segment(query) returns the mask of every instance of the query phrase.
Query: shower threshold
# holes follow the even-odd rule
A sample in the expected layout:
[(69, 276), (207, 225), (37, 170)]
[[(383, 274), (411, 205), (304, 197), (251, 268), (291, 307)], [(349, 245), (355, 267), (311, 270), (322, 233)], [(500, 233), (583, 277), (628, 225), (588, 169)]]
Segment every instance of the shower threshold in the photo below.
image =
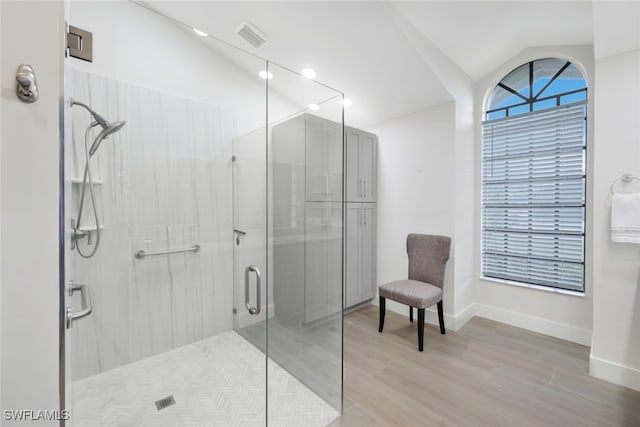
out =
[[(132, 363), (73, 383), (73, 406), (71, 410), (71, 424), (79, 426), (264, 426), (266, 409), (265, 386), (265, 355), (233, 330), (215, 336)], [(341, 414), (276, 363), (269, 359), (268, 364), (269, 392), (268, 397), (268, 420), (270, 426), (320, 427), (328, 425)]]

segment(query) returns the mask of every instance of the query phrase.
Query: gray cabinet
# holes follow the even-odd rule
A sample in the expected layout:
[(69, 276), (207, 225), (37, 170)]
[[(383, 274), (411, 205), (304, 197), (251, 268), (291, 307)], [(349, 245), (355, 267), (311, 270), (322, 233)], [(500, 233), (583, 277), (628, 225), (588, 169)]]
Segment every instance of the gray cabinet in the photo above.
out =
[(346, 201), (351, 202), (376, 202), (377, 139), (377, 136), (373, 134), (357, 129), (345, 127), (346, 139)]
[(342, 137), (342, 125), (337, 123), (314, 116), (305, 113), (305, 142), (306, 152), (305, 156), (306, 172), (306, 201), (333, 201), (337, 202), (342, 200), (342, 171), (343, 167), (342, 160), (343, 156)]
[[(345, 128), (344, 143), (342, 125), (310, 114), (302, 114), (275, 126), (272, 131), (271, 156), (273, 196), (271, 200), (273, 235), (273, 268), (272, 273), (274, 313), (279, 320), (297, 323), (311, 323), (340, 312), (343, 304), (348, 307), (371, 300), (376, 295), (376, 203), (376, 187), (377, 137), (373, 134), (352, 128)], [(343, 166), (346, 172), (346, 203), (343, 210)]]
[(308, 114), (302, 114), (274, 126), (271, 134), (272, 180), (273, 196), (270, 201), (273, 230), (273, 264), (272, 277), (274, 312), (277, 319), (284, 322), (302, 324), (314, 322), (332, 314), (340, 313), (342, 306), (342, 245), (343, 213), (342, 208), (343, 186), (343, 125)]
[(345, 265), (345, 308), (369, 301), (375, 297), (377, 291), (376, 274), (376, 214), (377, 144), (378, 140), (376, 135), (357, 129), (347, 127), (345, 131), (346, 137), (345, 143), (346, 161), (346, 184)]
[(353, 306), (372, 299), (376, 294), (376, 215), (376, 203), (354, 203), (348, 202), (345, 207), (346, 213), (345, 240), (345, 307)]
[(309, 323), (335, 313), (339, 313), (341, 309), (342, 267), (342, 204), (335, 202), (307, 202), (306, 218), (305, 285), (305, 297), (304, 322)]

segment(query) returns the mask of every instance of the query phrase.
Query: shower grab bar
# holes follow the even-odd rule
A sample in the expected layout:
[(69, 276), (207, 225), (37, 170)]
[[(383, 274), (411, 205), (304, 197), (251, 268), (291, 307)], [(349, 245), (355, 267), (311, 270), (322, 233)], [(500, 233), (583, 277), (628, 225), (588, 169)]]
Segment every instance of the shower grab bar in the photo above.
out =
[[(252, 315), (256, 315), (260, 313), (261, 309), (261, 274), (258, 268), (255, 265), (251, 265), (245, 268), (245, 305), (248, 311)], [(250, 293), (249, 287), (250, 283), (249, 277), (251, 272), (256, 272), (256, 291), (257, 307), (252, 307), (249, 301)]]
[(135, 252), (134, 256), (138, 259), (143, 259), (147, 257), (152, 256), (170, 254), (188, 252), (192, 252), (196, 253), (200, 251), (200, 245), (197, 244), (192, 247), (172, 250), (159, 251), (149, 252), (143, 250), (139, 250)]
[(69, 307), (66, 308), (66, 325), (67, 329), (71, 328), (73, 321), (89, 315), (92, 311), (92, 307), (91, 296), (90, 291), (87, 285), (81, 284), (77, 285), (71, 283), (68, 289), (69, 296), (73, 295), (74, 292), (79, 290), (81, 294), (81, 310), (72, 313), (72, 309)]

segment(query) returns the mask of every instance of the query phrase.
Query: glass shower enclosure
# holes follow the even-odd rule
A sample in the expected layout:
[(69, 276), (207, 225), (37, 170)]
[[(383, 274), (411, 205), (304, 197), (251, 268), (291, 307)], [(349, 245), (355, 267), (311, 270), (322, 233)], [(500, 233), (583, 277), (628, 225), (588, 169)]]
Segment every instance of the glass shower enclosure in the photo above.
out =
[[(72, 414), (66, 425), (327, 426), (341, 415), (342, 407), (343, 112), (340, 92), (258, 56), (252, 49), (239, 49), (223, 37), (198, 34), (170, 2), (84, 2), (71, 0), (66, 14), (70, 24), (93, 33), (93, 62), (67, 57), (65, 67), (65, 104), (64, 191), (65, 237), (64, 302), (68, 318), (64, 326), (63, 407)], [(119, 28), (133, 29), (125, 35)]]

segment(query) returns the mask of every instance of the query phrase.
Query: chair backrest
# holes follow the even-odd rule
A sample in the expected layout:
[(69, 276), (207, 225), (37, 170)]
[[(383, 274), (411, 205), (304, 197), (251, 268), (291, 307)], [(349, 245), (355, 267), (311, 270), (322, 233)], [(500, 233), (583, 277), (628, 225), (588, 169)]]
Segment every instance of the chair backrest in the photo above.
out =
[(450, 255), (451, 238), (444, 236), (416, 234), (409, 234), (407, 238), (407, 250), (409, 261), (409, 268), (408, 279), (425, 282), (442, 288), (444, 280), (445, 267)]

